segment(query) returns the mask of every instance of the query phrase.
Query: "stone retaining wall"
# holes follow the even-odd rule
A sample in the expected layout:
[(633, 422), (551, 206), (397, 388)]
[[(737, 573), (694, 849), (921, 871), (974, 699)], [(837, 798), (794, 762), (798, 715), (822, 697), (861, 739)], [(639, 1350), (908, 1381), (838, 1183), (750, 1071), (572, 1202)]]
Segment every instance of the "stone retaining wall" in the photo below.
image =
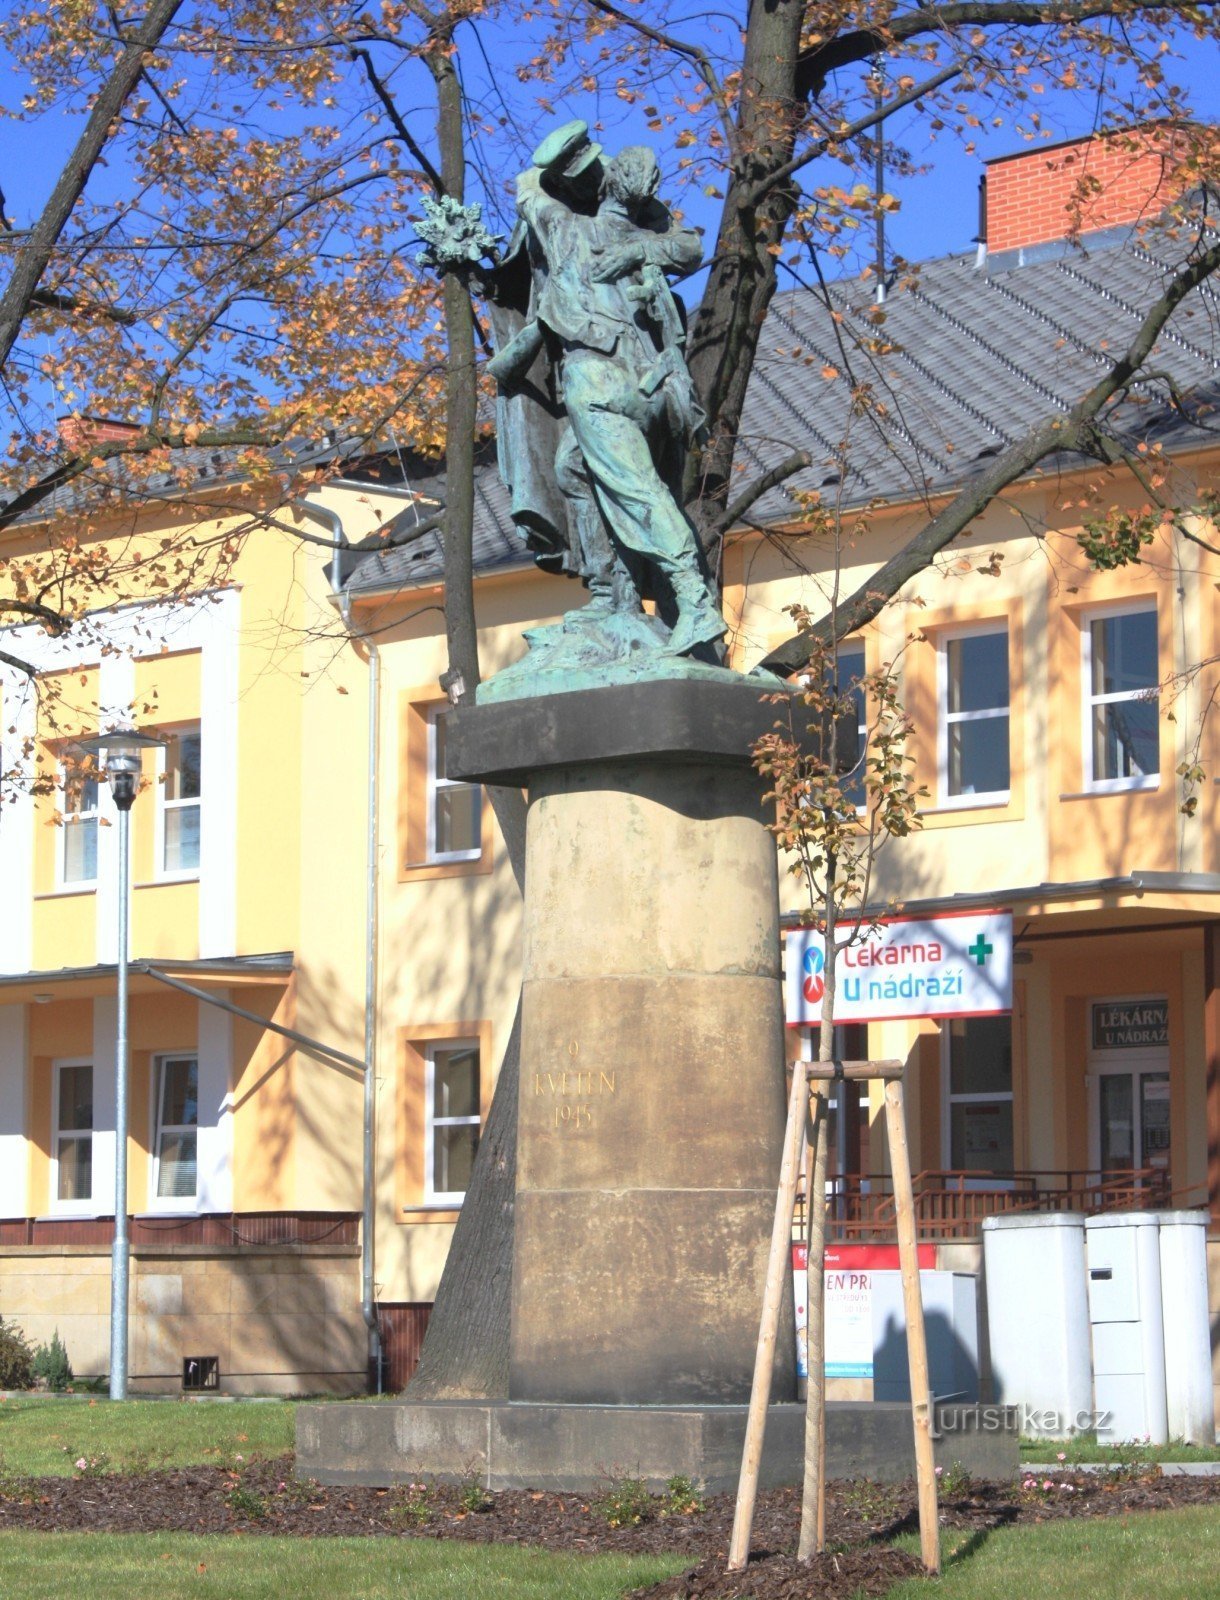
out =
[[(366, 1390), (367, 1340), (360, 1308), (360, 1259), (358, 1246), (173, 1246), (132, 1250), (129, 1373), (133, 1392), (175, 1392), (181, 1388), (183, 1359), (214, 1356), (219, 1360), (220, 1393), (357, 1394)], [(15, 1322), (33, 1343), (46, 1343), (57, 1329), (78, 1378), (104, 1375), (109, 1367), (110, 1251), (102, 1245), (9, 1248), (0, 1258), (0, 1317)]]

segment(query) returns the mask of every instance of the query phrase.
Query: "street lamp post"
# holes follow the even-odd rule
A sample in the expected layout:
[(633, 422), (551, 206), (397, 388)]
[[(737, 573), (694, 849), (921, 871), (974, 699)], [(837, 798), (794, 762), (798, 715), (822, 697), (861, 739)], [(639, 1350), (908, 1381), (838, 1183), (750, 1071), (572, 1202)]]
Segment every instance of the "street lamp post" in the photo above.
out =
[(118, 729), (98, 737), (79, 741), (79, 749), (93, 758), (110, 783), (112, 798), (119, 814), (117, 887), (118, 891), (117, 1010), (115, 1077), (115, 1215), (112, 1251), (109, 1396), (113, 1401), (127, 1398), (129, 1295), (129, 1242), (127, 1196), (128, 1084), (129, 1075), (128, 1006), (129, 900), (130, 889), (129, 838), (130, 811), (138, 789), (144, 749), (163, 745), (164, 740), (129, 729)]

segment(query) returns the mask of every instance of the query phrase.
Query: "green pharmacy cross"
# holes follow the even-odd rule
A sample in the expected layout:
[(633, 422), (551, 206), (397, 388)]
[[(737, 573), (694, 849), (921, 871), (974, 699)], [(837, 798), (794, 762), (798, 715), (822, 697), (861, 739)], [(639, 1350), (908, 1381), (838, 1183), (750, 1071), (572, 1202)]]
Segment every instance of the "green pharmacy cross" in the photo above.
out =
[(967, 948), (967, 953), (974, 958), (977, 964), (981, 967), (985, 965), (987, 958), (993, 952), (994, 946), (985, 940), (984, 935), (980, 932), (972, 945)]

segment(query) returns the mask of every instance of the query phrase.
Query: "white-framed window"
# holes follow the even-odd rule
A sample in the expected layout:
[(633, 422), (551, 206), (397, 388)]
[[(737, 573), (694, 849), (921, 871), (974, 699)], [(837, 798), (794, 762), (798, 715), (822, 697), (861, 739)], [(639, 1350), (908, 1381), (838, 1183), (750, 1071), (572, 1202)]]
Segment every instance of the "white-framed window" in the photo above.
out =
[(868, 736), (866, 697), (862, 682), (866, 672), (865, 648), (862, 642), (849, 642), (839, 646), (837, 653), (837, 674), (840, 693), (850, 695), (856, 707), (858, 744), (857, 763), (848, 781), (843, 782), (843, 794), (860, 810), (865, 807), (867, 799), (865, 780), (865, 752)]
[(202, 745), (199, 724), (164, 731), (165, 745), (157, 754), (159, 769), (156, 854), (159, 877), (197, 876), (200, 862), (200, 850)]
[(480, 1137), (480, 1050), (477, 1040), (458, 1040), (429, 1044), (425, 1049), (424, 1203), (461, 1205), (469, 1185), (471, 1172)]
[(942, 1023), (942, 1073), (945, 1086), (943, 1144), (949, 1170), (1011, 1175), (1014, 1169), (1012, 1034), (1011, 1015), (952, 1018)]
[(52, 1195), (55, 1210), (91, 1210), (93, 1198), (93, 1067), (90, 1061), (65, 1060), (54, 1063), (53, 1082), (53, 1152)]
[(479, 858), (482, 852), (482, 787), (448, 778), (446, 768), (446, 721), (449, 708), (445, 704), (429, 708), (427, 715), (427, 861), (439, 863), (466, 861)]
[(1152, 788), (1159, 784), (1159, 658), (1156, 603), (1147, 602), (1092, 614), (1084, 618), (1082, 631), (1083, 735), (1083, 773), (1085, 787), (1105, 791)]
[(157, 1205), (179, 1205), (196, 1200), (198, 1185), (198, 1064), (196, 1056), (175, 1054), (155, 1058), (155, 1121), (153, 1197)]
[(60, 811), (61, 823), (57, 862), (57, 882), (60, 887), (72, 887), (95, 883), (97, 876), (98, 825), (98, 779), (66, 763), (60, 763)]
[(1010, 690), (1008, 632), (1003, 625), (988, 624), (944, 635), (938, 643), (938, 796), (941, 804), (951, 806), (1007, 803), (1010, 789)]

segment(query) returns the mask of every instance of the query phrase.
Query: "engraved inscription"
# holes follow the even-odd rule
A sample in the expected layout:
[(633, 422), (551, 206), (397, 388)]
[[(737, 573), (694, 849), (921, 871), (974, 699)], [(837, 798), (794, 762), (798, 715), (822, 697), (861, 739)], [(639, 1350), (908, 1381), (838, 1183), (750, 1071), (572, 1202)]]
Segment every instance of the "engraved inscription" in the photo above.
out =
[(557, 1130), (576, 1131), (590, 1129), (595, 1121), (593, 1106), (589, 1102), (598, 1098), (617, 1095), (616, 1069), (608, 1070), (583, 1068), (554, 1071), (535, 1071), (533, 1078), (533, 1093), (535, 1097), (546, 1097), (554, 1100), (551, 1125)]

